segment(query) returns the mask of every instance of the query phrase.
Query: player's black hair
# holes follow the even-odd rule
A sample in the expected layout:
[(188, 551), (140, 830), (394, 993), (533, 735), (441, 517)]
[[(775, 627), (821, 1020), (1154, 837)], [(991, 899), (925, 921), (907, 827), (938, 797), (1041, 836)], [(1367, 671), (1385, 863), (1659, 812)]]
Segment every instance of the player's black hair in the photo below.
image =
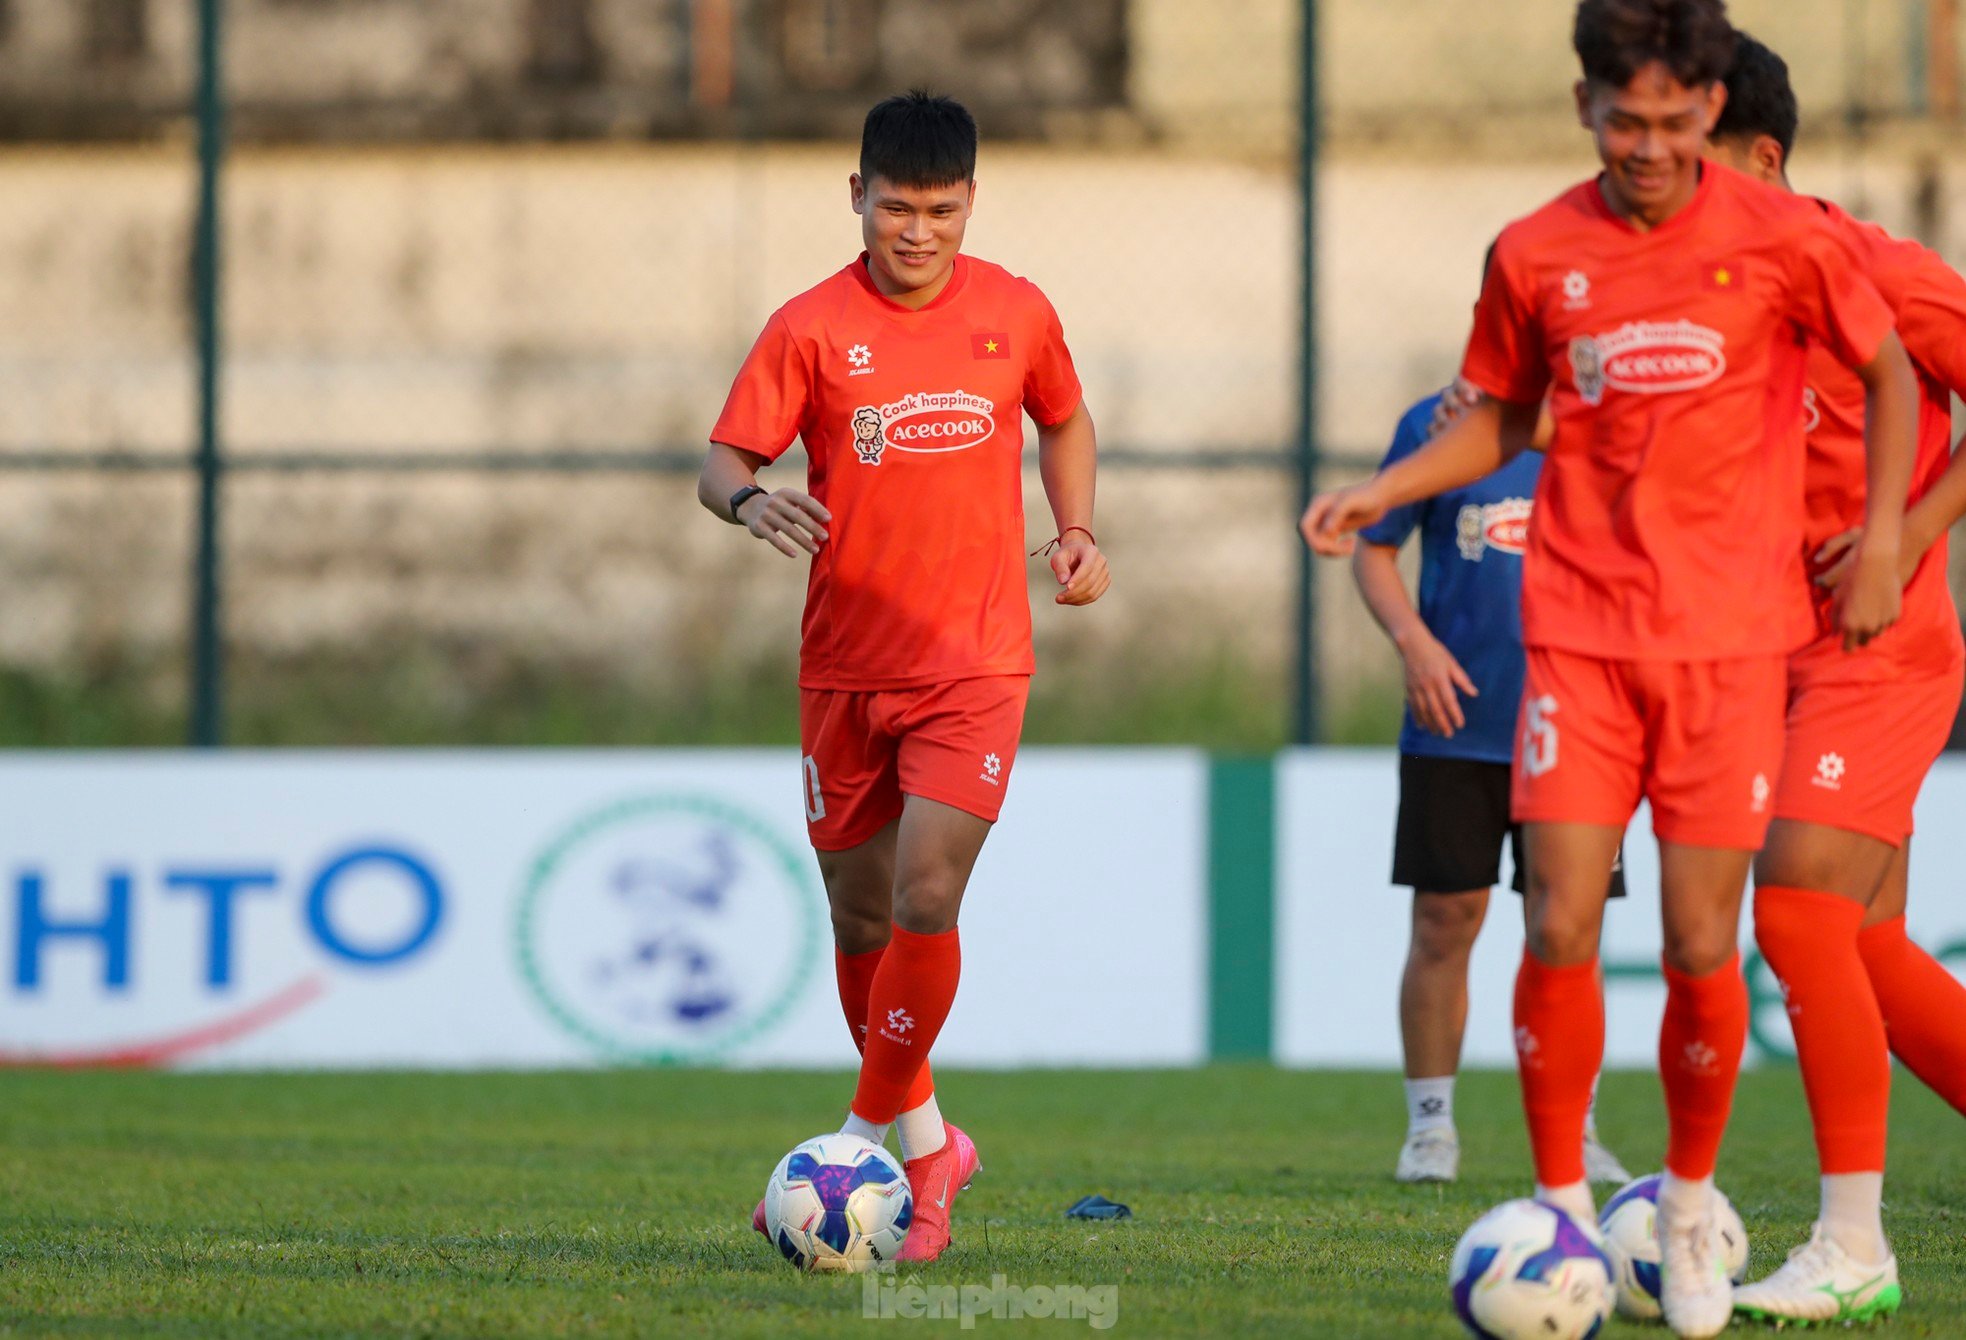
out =
[(970, 112), (955, 99), (915, 90), (882, 100), (870, 110), (864, 123), (859, 172), (864, 183), (878, 176), (895, 185), (910, 188), (930, 188), (970, 182), (974, 177), (977, 149), (977, 126)]
[(1654, 62), (1662, 63), (1680, 83), (1690, 88), (1712, 84), (1723, 79), (1733, 59), (1736, 35), (1727, 17), (1725, 0), (1581, 0), (1577, 8), (1573, 41), (1587, 81), (1622, 88), (1644, 67)]
[(1727, 102), (1711, 135), (1717, 139), (1752, 140), (1761, 135), (1770, 136), (1780, 144), (1785, 164), (1792, 152), (1799, 129), (1799, 108), (1788, 65), (1781, 56), (1749, 34), (1740, 33), (1734, 59), (1725, 77)]

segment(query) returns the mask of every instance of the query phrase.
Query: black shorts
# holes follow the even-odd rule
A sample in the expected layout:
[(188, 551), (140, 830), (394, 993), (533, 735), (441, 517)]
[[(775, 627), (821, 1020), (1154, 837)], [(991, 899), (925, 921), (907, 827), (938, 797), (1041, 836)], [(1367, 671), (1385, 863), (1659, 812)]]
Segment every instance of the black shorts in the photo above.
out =
[[(1525, 869), (1521, 827), (1510, 820), (1511, 765), (1403, 754), (1400, 758), (1400, 797), (1391, 883), (1425, 893), (1457, 893), (1491, 888), (1499, 881), (1502, 844), (1506, 838), (1514, 867), (1511, 886), (1518, 895), (1524, 891)], [(1611, 874), (1609, 897), (1623, 897), (1625, 892), (1621, 855)]]

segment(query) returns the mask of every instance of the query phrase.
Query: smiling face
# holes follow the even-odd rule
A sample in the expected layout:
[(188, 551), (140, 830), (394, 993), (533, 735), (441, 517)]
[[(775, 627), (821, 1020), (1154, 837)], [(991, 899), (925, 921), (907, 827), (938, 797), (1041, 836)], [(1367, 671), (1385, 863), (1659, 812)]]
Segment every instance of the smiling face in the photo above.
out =
[(869, 257), (870, 274), (881, 293), (908, 307), (920, 307), (931, 301), (946, 286), (973, 207), (975, 188), (974, 180), (933, 187), (904, 187), (877, 175), (864, 180), (857, 172), (850, 180), (853, 208), (862, 218), (863, 241)]
[(1698, 185), (1701, 159), (1710, 133), (1725, 104), (1726, 90), (1721, 83), (1686, 86), (1659, 61), (1644, 65), (1624, 87), (1586, 80), (1577, 84), (1576, 97), (1580, 122), (1593, 133), (1604, 169), (1605, 196), (1614, 211), (1643, 227), (1656, 227), (1691, 201)]

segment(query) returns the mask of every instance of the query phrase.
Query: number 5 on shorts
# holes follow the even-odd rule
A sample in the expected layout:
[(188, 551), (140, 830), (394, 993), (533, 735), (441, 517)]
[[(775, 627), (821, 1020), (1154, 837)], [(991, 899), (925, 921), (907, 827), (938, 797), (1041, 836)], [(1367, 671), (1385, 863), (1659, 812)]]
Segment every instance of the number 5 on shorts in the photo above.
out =
[(1553, 696), (1544, 695), (1525, 700), (1522, 763), (1524, 771), (1530, 777), (1539, 777), (1555, 767), (1558, 759), (1558, 730), (1551, 718), (1558, 712), (1558, 705)]

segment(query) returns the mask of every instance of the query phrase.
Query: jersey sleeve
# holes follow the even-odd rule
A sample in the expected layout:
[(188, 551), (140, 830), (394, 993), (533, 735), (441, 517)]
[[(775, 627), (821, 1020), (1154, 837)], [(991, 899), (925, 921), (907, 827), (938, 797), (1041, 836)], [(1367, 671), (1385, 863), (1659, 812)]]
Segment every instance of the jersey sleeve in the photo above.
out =
[[(1422, 499), (1390, 510), (1377, 522), (1360, 530), (1359, 536), (1365, 543), (1399, 548), (1422, 523), (1428, 500)], [(1428, 430), (1437, 399), (1429, 399), (1416, 406), (1401, 420), (1391, 444), (1379, 468), (1384, 469), (1417, 451), (1428, 439)]]
[(1505, 234), (1485, 277), (1461, 374), (1463, 378), (1497, 400), (1520, 404), (1540, 403), (1548, 389), (1550, 374), (1542, 340), (1540, 319), (1535, 310), (1531, 277), (1523, 273)]
[(781, 456), (797, 435), (812, 395), (810, 371), (782, 313), (776, 313), (763, 329), (738, 373), (709, 440), (753, 452), (771, 462)]
[(1896, 324), (1893, 312), (1869, 276), (1869, 267), (1828, 221), (1816, 215), (1802, 231), (1790, 253), (1790, 317), (1847, 367), (1856, 368), (1869, 364)]
[(1922, 370), (1955, 393), (1966, 397), (1966, 281), (1937, 255), (1919, 246), (1909, 266), (1897, 312), (1898, 329), (1910, 356)]
[(1026, 367), (1023, 388), (1023, 406), (1035, 422), (1044, 427), (1054, 426), (1068, 419), (1078, 408), (1083, 397), (1082, 388), (1057, 314), (1047, 298), (1033, 284), (1029, 290), (1042, 317), (1038, 335)]

